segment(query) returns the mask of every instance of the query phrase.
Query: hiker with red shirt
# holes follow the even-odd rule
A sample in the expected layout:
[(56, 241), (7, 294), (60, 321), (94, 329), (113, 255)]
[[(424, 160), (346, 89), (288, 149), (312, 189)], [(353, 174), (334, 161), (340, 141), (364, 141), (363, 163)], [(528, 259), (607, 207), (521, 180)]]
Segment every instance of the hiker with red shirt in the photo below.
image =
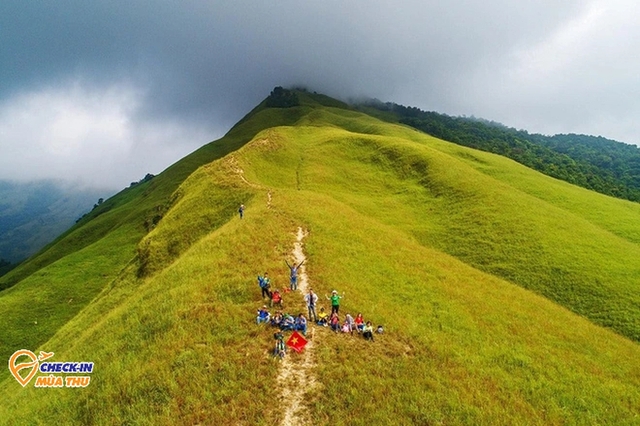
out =
[(272, 307), (275, 305), (279, 305), (281, 309), (283, 307), (283, 303), (282, 296), (279, 291), (278, 289), (274, 290), (271, 297), (271, 301), (270, 306)]
[(361, 313), (358, 313), (355, 319), (355, 325), (358, 332), (360, 333), (363, 331), (364, 327), (364, 322), (363, 317)]

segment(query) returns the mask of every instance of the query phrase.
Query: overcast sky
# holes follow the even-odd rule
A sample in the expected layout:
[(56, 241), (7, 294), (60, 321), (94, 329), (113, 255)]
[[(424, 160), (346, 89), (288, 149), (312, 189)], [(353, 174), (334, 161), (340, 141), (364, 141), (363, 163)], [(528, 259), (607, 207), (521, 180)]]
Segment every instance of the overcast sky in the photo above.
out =
[(267, 95), (274, 86), (299, 84), (342, 99), (366, 96), (454, 115), (473, 115), (537, 133), (586, 133), (637, 144), (640, 140), (640, 4), (631, 0), (458, 0), (386, 1), (366, 0), (179, 1), (61, 0), (45, 2), (4, 0), (0, 4), (0, 179), (25, 180), (55, 178), (117, 190), (150, 172), (156, 174), (194, 149), (223, 135), (240, 118)]

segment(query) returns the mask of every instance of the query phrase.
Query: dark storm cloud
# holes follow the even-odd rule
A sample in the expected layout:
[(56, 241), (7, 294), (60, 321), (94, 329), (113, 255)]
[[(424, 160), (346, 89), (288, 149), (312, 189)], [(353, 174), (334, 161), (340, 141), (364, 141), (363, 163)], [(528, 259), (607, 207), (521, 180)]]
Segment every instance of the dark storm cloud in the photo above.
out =
[[(607, 115), (616, 116), (616, 104), (600, 115), (597, 108), (585, 108), (568, 117), (566, 129), (559, 111), (575, 100), (578, 104), (594, 78), (611, 74), (611, 70), (593, 70), (581, 79), (569, 78), (576, 70), (570, 62), (549, 71), (554, 54), (571, 52), (572, 46), (586, 54), (594, 51), (593, 41), (562, 41), (563, 34), (573, 31), (589, 36), (589, 14), (608, 17), (612, 26), (621, 19), (600, 8), (600, 2), (568, 1), (405, 1), (331, 1), (306, 2), (282, 1), (87, 2), (83, 1), (34, 2), (4, 1), (0, 6), (0, 147), (16, 156), (24, 155), (24, 147), (35, 148), (29, 158), (18, 159), (11, 173), (28, 179), (50, 171), (60, 177), (87, 180), (83, 166), (98, 160), (85, 157), (97, 146), (103, 172), (111, 176), (110, 186), (126, 182), (147, 171), (157, 172), (194, 148), (220, 135), (268, 93), (274, 85), (302, 84), (337, 97), (370, 96), (454, 114), (474, 114), (527, 128), (527, 122), (540, 127), (531, 130), (579, 131), (582, 116), (602, 117), (602, 134), (607, 135)], [(64, 156), (37, 156), (37, 151), (68, 144), (73, 145)], [(154, 159), (144, 157), (150, 147), (154, 147)], [(606, 42), (620, 41), (625, 34), (618, 34)], [(624, 122), (624, 117), (615, 116), (617, 123)], [(615, 94), (607, 102), (616, 103)]]

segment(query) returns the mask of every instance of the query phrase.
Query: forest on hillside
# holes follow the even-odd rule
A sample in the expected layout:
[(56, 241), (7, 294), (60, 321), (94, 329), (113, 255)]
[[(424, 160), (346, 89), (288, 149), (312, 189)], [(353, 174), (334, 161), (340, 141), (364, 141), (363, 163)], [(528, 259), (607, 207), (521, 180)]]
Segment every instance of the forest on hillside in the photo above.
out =
[(619, 198), (640, 202), (640, 147), (615, 141), (600, 137), (572, 134), (561, 134), (550, 136), (531, 134), (524, 130), (519, 130), (491, 121), (469, 117), (455, 117), (433, 112), (423, 111), (415, 107), (409, 107), (389, 102), (385, 103), (373, 99), (357, 106), (361, 108), (371, 108), (385, 113), (388, 120), (390, 116), (397, 121), (442, 139), (461, 145), (505, 156), (545, 174), (594, 191)]

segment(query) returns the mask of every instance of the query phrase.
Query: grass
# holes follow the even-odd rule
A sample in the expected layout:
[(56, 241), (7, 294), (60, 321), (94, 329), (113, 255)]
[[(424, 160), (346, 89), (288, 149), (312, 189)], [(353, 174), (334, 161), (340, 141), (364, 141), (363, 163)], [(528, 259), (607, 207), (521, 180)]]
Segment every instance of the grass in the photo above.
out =
[[(258, 132), (273, 123), (286, 123), (297, 119), (297, 115), (258, 107), (247, 116), (253, 118), (244, 125), (237, 125), (220, 140), (206, 145), (184, 158), (150, 181), (124, 190), (107, 200), (78, 223), (31, 258), (0, 278), (0, 359), (8, 358), (16, 349), (39, 346), (45, 342), (64, 324), (76, 315), (103, 289), (109, 286), (122, 269), (132, 262), (138, 264), (138, 274), (144, 275), (151, 272), (157, 265), (144, 263), (148, 251), (161, 250), (165, 257), (155, 256), (153, 261), (166, 266), (190, 244), (228, 219), (229, 215), (217, 216), (221, 206), (210, 206), (218, 211), (204, 210), (203, 206), (195, 206), (203, 211), (200, 222), (183, 224), (196, 231), (185, 232), (185, 226), (170, 232), (163, 247), (157, 247), (152, 239), (154, 224), (176, 203), (188, 202), (192, 195), (182, 196), (177, 189), (197, 168), (240, 148)], [(8, 371), (3, 369), (0, 373), (0, 379), (8, 376)], [(226, 199), (225, 203), (237, 202), (242, 196), (236, 200)], [(173, 220), (170, 212), (167, 221)], [(146, 236), (151, 229), (151, 236)]]
[[(360, 313), (388, 331), (373, 342), (317, 329), (316, 373), (322, 389), (306, 397), (309, 411), (318, 424), (637, 424), (640, 414), (640, 348), (637, 341), (638, 322), (637, 219), (640, 215), (632, 204), (576, 189), (497, 157), (457, 147), (404, 128), (344, 109), (318, 106), (318, 98), (301, 93), (303, 106), (289, 110), (256, 109), (229, 134), (251, 136), (253, 141), (233, 153), (196, 170), (173, 191), (165, 215), (153, 231), (126, 246), (137, 249), (138, 258), (117, 269), (89, 303), (59, 324), (46, 341), (22, 341), (31, 349), (53, 350), (57, 361), (87, 359), (96, 362), (91, 385), (82, 391), (22, 388), (10, 377), (0, 385), (0, 424), (276, 424), (282, 419), (276, 382), (278, 362), (270, 358), (271, 333), (254, 324), (255, 311), (261, 302), (255, 275), (267, 270), (278, 287), (286, 285), (288, 270), (282, 260), (291, 253), (298, 225), (310, 231), (304, 242), (311, 285), (322, 296), (334, 289), (345, 292), (341, 312)], [(119, 244), (117, 232), (109, 232), (96, 252)], [(74, 257), (51, 277), (74, 272)], [(8, 290), (26, 298), (28, 286), (21, 283)], [(236, 207), (241, 201), (247, 206), (245, 220), (237, 218)], [(77, 285), (86, 278), (68, 278), (67, 286)], [(301, 302), (288, 294), (287, 307)], [(64, 299), (62, 283), (54, 293)], [(613, 213), (624, 219), (619, 223), (609, 218)], [(272, 120), (284, 126), (267, 128)]]

